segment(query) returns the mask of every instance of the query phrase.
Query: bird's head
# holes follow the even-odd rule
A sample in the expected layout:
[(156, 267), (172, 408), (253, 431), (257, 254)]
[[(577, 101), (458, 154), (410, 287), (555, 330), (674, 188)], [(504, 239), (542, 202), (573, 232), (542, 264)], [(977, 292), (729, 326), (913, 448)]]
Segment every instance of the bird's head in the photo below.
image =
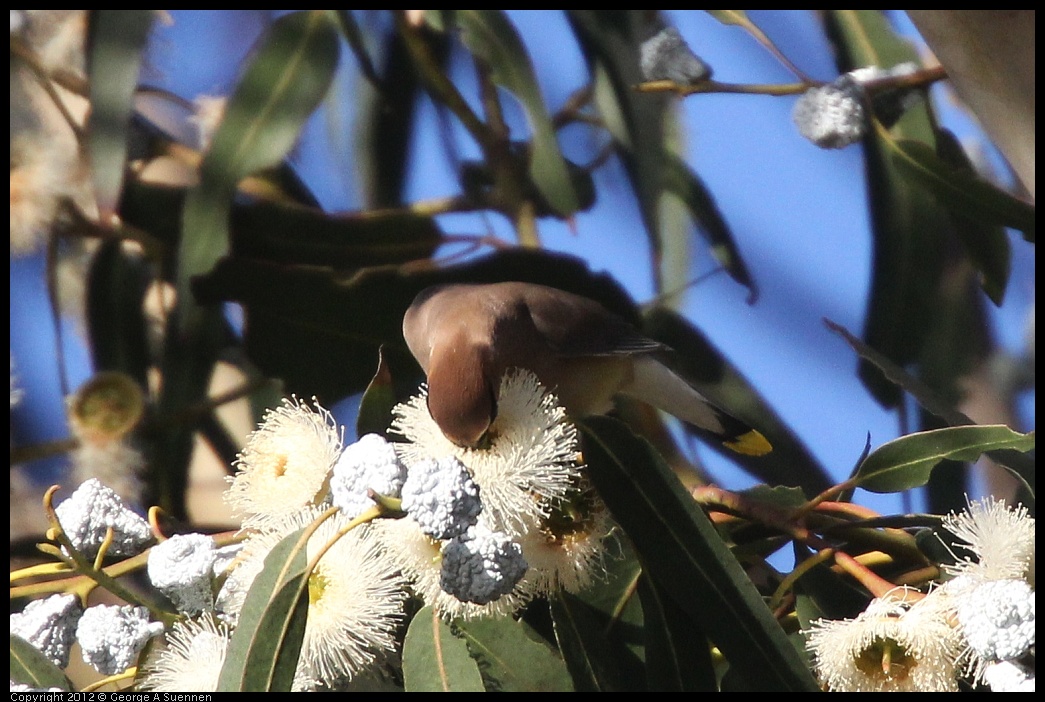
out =
[(434, 356), (428, 372), (428, 407), (433, 419), (448, 439), (459, 446), (475, 448), (483, 445), (488, 431), (496, 416), (497, 408), (495, 388), (484, 371), (485, 365), (474, 353), (460, 347), (454, 347)]

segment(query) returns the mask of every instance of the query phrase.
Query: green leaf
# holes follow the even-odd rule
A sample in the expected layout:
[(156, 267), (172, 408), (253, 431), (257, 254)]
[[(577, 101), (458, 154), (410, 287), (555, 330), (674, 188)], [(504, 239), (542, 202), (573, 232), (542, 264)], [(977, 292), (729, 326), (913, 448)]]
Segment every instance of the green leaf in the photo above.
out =
[(757, 680), (763, 691), (789, 690), (816, 691), (817, 684), (746, 574), (705, 515), (649, 443), (632, 435), (621, 423), (606, 417), (591, 417), (582, 423), (585, 456), (592, 482), (635, 547), (646, 572), (696, 622), (728, 659), (731, 669), (750, 680)]
[(191, 315), (185, 314), (194, 307), (190, 287), (191, 279), (210, 270), (229, 249), (229, 217), (232, 199), (240, 180), (262, 169), (278, 165), (293, 146), (305, 121), (325, 97), (337, 67), (340, 47), (336, 19), (327, 11), (312, 10), (292, 13), (277, 20), (261, 42), (226, 106), (224, 115), (200, 167), (200, 183), (189, 192), (183, 214), (182, 235), (178, 252), (178, 304), (183, 313), (182, 328), (191, 323)]
[(714, 257), (734, 280), (749, 289), (749, 302), (754, 302), (757, 298), (758, 292), (747, 268), (742, 259), (731, 230), (719, 210), (713, 197), (697, 174), (683, 161), (677, 157), (667, 156), (664, 163), (665, 189), (679, 197), (687, 208), (693, 221), (707, 239)]
[(403, 647), (403, 675), (405, 692), (481, 692), (485, 690), (478, 666), (471, 657), (464, 641), (454, 636), (449, 625), (443, 621), (430, 606), (426, 606), (414, 616), (407, 631)]
[(33, 688), (40, 689), (57, 688), (66, 691), (71, 691), (75, 689), (72, 683), (59, 668), (38, 649), (17, 635), (10, 634), (10, 660), (9, 673), (11, 681), (28, 685)]
[(392, 376), (384, 356), (383, 349), (378, 348), (378, 368), (375, 374), (363, 395), (359, 407), (356, 424), (357, 436), (361, 437), (371, 433), (385, 435), (391, 423), (391, 412), (396, 403), (396, 396), (392, 381)]
[[(1003, 302), (1010, 275), (1012, 252), (1008, 233), (1002, 224), (987, 222), (983, 217), (969, 216), (963, 210), (965, 204), (963, 198), (959, 198), (959, 202), (948, 205), (954, 219), (955, 231), (967, 254), (968, 259), (979, 273), (979, 281), (982, 288), (995, 305), (1000, 306)], [(948, 166), (970, 177), (975, 173), (972, 163), (955, 135), (948, 130), (942, 129), (938, 133), (938, 151), (940, 159)], [(977, 322), (985, 322), (983, 313), (973, 316), (978, 317)], [(967, 293), (959, 304), (973, 296)], [(975, 362), (983, 362), (983, 358), (977, 358)], [(980, 323), (981, 328), (985, 330), (985, 324)]]
[(248, 592), (219, 677), (217, 691), (290, 691), (302, 643), (308, 611), (307, 542), (311, 530), (307, 527), (298, 530), (281, 540), (265, 559), (263, 569), (255, 579)]
[[(903, 366), (915, 363), (923, 346), (930, 321), (938, 316), (935, 299), (946, 251), (953, 235), (949, 214), (932, 193), (902, 172), (897, 155), (876, 131), (864, 140), (869, 205), (874, 241), (872, 283), (863, 335), (868, 344)], [(876, 10), (836, 10), (824, 14), (829, 37), (835, 48), (840, 72), (870, 65), (890, 67), (902, 62), (919, 60), (910, 43), (897, 36), (881, 12)], [(935, 129), (927, 103), (908, 110), (891, 131), (894, 138), (914, 140), (935, 147)], [(860, 377), (877, 400), (885, 406), (896, 406), (901, 397), (895, 386), (884, 380), (873, 366), (861, 362)]]
[(649, 690), (660, 692), (684, 692), (695, 691), (714, 692), (718, 690), (718, 683), (712, 662), (709, 642), (702, 634), (700, 628), (661, 586), (644, 574), (639, 580), (638, 592), (641, 599), (645, 625), (648, 680)]
[(93, 10), (91, 16), (91, 46), (88, 57), (90, 111), (87, 124), (88, 138), (87, 144), (91, 167), (91, 175), (102, 222), (107, 222), (115, 212), (120, 198), (127, 155), (129, 130), (134, 94), (138, 84), (143, 50), (150, 30), (154, 10)]
[(511, 92), (519, 101), (526, 113), (533, 135), (530, 176), (540, 193), (560, 216), (567, 217), (580, 209), (579, 199), (564, 158), (559, 147), (556, 133), (545, 107), (529, 56), (521, 39), (502, 10), (459, 10), (454, 16), (462, 31), (462, 40), (469, 50), (491, 67), (493, 80)]
[(148, 387), (148, 371), (153, 361), (149, 350), (143, 304), (150, 278), (143, 260), (125, 250), (120, 241), (110, 240), (102, 243), (92, 259), (87, 280), (86, 318), (93, 361), (96, 370), (117, 370), (127, 374), (139, 382), (142, 387)]
[[(825, 319), (825, 325), (830, 329), (844, 338), (847, 342), (861, 358), (877, 367), (888, 380), (911, 395), (922, 408), (953, 426), (974, 425), (974, 421), (947, 402), (935, 391), (884, 356), (861, 341), (840, 325)], [(1027, 490), (1033, 495), (1035, 467), (1034, 461), (1024, 454), (1009, 450), (989, 452), (990, 458), (1012, 472), (1015, 477), (1024, 483)]]
[(1019, 199), (976, 176), (974, 172), (959, 168), (941, 159), (928, 144), (910, 139), (887, 139), (886, 143), (896, 156), (895, 161), (907, 175), (926, 186), (949, 207), (971, 218), (987, 224), (1010, 227), (1021, 231), (1027, 241), (1033, 242), (1035, 230), (1035, 207)]
[(1034, 432), (1022, 434), (1002, 425), (950, 427), (907, 435), (884, 444), (870, 454), (863, 462), (854, 476), (860, 487), (876, 493), (898, 492), (925, 485), (934, 467), (942, 460), (975, 461), (985, 452), (1004, 449), (1026, 452), (1034, 448)]
[[(605, 579), (576, 594), (561, 592), (548, 599), (557, 643), (576, 690), (582, 692), (636, 691), (646, 689), (645, 656), (645, 637), (642, 608), (634, 590), (641, 571), (633, 551), (624, 538), (618, 538), (620, 557), (606, 556), (607, 575)], [(617, 552), (618, 546), (609, 546), (609, 553)]]
[(538, 638), (524, 622), (507, 617), (455, 622), (455, 628), (459, 636), (465, 641), (472, 656), (478, 663), (487, 689), (505, 692), (573, 692), (573, 685), (565, 664), (556, 651)]
[(660, 204), (665, 181), (664, 171), (667, 155), (665, 132), (669, 96), (657, 93), (639, 93), (632, 88), (644, 80), (640, 67), (640, 48), (646, 25), (645, 10), (620, 10), (592, 9), (588, 10), (567, 10), (567, 16), (588, 62), (594, 88), (593, 98), (599, 114), (611, 135), (637, 198), (653, 256), (653, 277), (657, 290), (661, 290), (661, 259), (664, 254), (660, 218)]

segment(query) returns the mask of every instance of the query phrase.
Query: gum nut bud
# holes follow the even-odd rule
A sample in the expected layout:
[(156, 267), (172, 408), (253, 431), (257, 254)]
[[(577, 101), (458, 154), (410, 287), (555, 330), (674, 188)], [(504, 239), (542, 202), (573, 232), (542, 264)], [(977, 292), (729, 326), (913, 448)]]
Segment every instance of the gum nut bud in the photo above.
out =
[(107, 371), (98, 373), (81, 386), (68, 402), (71, 430), (81, 441), (99, 443), (107, 443), (125, 436), (138, 424), (144, 412), (144, 395), (138, 383), (128, 375), (118, 372)]

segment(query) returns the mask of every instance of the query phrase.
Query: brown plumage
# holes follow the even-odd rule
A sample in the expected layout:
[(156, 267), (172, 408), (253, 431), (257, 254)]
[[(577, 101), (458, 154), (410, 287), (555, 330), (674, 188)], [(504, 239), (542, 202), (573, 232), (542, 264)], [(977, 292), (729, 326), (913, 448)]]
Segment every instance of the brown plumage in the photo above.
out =
[(609, 412), (616, 394), (626, 394), (653, 405), (719, 437), (726, 446), (738, 452), (759, 455), (771, 450), (763, 436), (715, 407), (662, 362), (668, 348), (644, 335), (593, 300), (550, 287), (518, 282), (477, 285), (457, 284), (431, 287), (420, 292), (404, 316), (403, 333), (410, 350), (428, 376), (428, 406), (435, 421), (450, 440), (462, 446), (477, 446), (496, 416), (497, 394), (503, 373), (514, 366), (532, 371), (546, 388), (554, 392), (572, 417)]

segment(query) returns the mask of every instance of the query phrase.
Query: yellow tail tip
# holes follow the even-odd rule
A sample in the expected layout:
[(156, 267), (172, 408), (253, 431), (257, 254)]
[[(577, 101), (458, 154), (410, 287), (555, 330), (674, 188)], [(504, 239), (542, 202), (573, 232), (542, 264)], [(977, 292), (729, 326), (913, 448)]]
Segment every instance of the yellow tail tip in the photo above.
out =
[(753, 429), (731, 440), (724, 441), (723, 445), (732, 450), (741, 454), (753, 456), (761, 456), (772, 452), (772, 446), (768, 440), (759, 432)]

